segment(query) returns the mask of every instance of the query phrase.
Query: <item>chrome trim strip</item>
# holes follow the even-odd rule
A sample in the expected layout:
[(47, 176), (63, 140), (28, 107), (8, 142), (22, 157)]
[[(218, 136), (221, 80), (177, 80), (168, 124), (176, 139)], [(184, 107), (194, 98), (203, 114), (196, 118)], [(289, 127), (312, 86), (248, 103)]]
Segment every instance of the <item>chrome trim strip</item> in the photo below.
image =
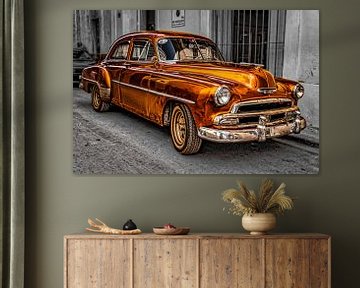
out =
[(242, 65), (251, 66), (264, 67), (264, 64), (253, 63), (245, 62), (238, 62), (240, 63), (236, 63)]
[(299, 111), (299, 109), (297, 106), (293, 106), (293, 107), (286, 108), (274, 109), (263, 111), (258, 111), (239, 113), (229, 113), (218, 115), (217, 117), (221, 118), (221, 120), (225, 118), (228, 119), (239, 118), (243, 118), (256, 116), (267, 115), (274, 115), (283, 113)]
[(209, 81), (203, 80), (198, 79), (178, 74), (161, 72), (152, 70), (149, 71), (148, 69), (131, 67), (132, 68), (128, 68), (128, 70), (132, 70), (136, 71), (145, 72), (156, 75), (164, 76), (168, 77), (172, 77), (190, 81), (192, 81), (208, 85), (218, 87), (219, 85)]
[(84, 77), (82, 77), (82, 79), (90, 82), (97, 83), (98, 85), (98, 82), (92, 79)]
[[(207, 85), (216, 87), (220, 86), (218, 84), (208, 81), (195, 78), (189, 77), (182, 75), (157, 71), (145, 69), (143, 68), (129, 67), (125, 65), (124, 66), (116, 65), (111, 65), (111, 67), (116, 68), (123, 68), (129, 70), (137, 71), (141, 72), (145, 72), (156, 75), (170, 77), (177, 78), (189, 81), (191, 81)], [(91, 79), (85, 78), (83, 78), (89, 81), (91, 81)]]
[(258, 92), (266, 95), (267, 94), (271, 94), (276, 92), (277, 90), (277, 88), (275, 87), (261, 87), (257, 89)]
[(245, 62), (235, 62), (227, 61), (223, 61), (223, 63), (228, 64), (232, 64), (246, 66), (262, 67), (264, 67), (264, 64), (251, 63)]
[(125, 65), (114, 65), (110, 64), (108, 65), (107, 66), (107, 67), (114, 68), (124, 68), (124, 69), (128, 67)]
[(259, 87), (258, 90), (271, 90), (276, 89), (276, 87)]
[[(224, 130), (235, 129), (233, 130), (241, 129), (252, 128), (256, 126), (258, 124), (255, 122), (251, 123), (244, 123), (233, 125), (219, 124), (221, 125), (215, 124), (213, 125), (217, 128), (215, 129), (226, 129)], [(295, 119), (295, 117), (291, 120), (286, 120), (285, 118), (283, 119), (266, 122), (270, 126), (274, 126), (286, 123)]]
[(171, 95), (166, 93), (160, 92), (146, 88), (137, 86), (119, 81), (115, 80), (112, 80), (112, 82), (123, 86), (140, 90), (146, 92), (161, 96), (173, 99), (178, 101), (181, 102), (194, 105), (195, 103), (195, 102), (191, 100), (185, 99), (175, 96)]
[(249, 100), (247, 101), (241, 102), (234, 104), (231, 108), (230, 113), (237, 113), (239, 107), (252, 105), (256, 104), (269, 103), (275, 103), (279, 102), (282, 103), (291, 102), (293, 101), (287, 98), (268, 98), (266, 99)]

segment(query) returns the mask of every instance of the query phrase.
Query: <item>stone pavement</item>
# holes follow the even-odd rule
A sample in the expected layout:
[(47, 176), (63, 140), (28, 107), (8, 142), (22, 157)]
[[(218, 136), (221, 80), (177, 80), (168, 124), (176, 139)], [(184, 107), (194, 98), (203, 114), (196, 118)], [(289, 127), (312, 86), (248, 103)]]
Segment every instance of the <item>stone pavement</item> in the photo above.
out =
[(292, 134), (287, 137), (290, 139), (305, 144), (316, 147), (319, 147), (319, 128), (310, 125), (307, 127), (298, 134)]

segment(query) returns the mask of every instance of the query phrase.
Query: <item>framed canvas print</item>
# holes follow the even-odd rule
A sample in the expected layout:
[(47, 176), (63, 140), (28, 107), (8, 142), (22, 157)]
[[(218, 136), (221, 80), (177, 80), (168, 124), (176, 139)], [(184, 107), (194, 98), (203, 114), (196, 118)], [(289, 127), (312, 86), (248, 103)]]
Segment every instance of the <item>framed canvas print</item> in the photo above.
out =
[[(352, 265), (360, 233), (339, 221), (338, 209), (342, 205), (341, 219), (357, 219), (359, 136), (353, 128), (360, 100), (349, 83), (356, 83), (359, 45), (359, 24), (355, 2), (347, 5), (318, 1), (306, 3), (282, 1), (185, 1), (180, 3), (165, 1), (106, 1), (4, 0), (3, 5), (2, 37), (3, 53), (2, 102), (2, 165), (3, 170), (1, 200), (3, 214), (2, 283), (12, 283), (14, 287), (59, 288), (65, 286), (64, 269), (63, 236), (82, 231), (88, 217), (98, 217), (117, 229), (130, 217), (145, 232), (151, 232), (152, 227), (170, 222), (177, 226), (190, 226), (192, 233), (241, 232), (240, 220), (222, 211), (221, 191), (234, 185), (236, 178), (256, 188), (263, 173), (269, 175), (277, 183), (286, 182), (289, 194), (297, 197), (296, 209), (279, 223), (277, 232), (322, 232), (334, 236), (331, 270), (322, 269), (325, 257), (311, 259), (313, 265), (299, 265), (305, 276), (300, 279), (306, 288), (310, 274), (321, 287), (332, 282), (334, 287), (351, 287), (358, 282), (356, 265)], [(189, 108), (192, 114), (168, 113), (179, 119), (194, 119), (197, 128), (224, 129), (218, 125), (198, 125), (198, 119), (204, 119), (194, 107), (207, 107), (209, 112), (222, 110), (209, 118), (224, 114), (242, 114), (244, 110), (222, 112), (238, 98), (240, 104), (256, 99), (240, 99), (247, 93), (239, 88), (247, 81), (234, 81), (234, 71), (246, 70), (249, 81), (249, 95), (259, 93), (258, 99), (279, 98), (280, 89), (264, 95), (255, 84), (263, 72), (278, 84), (282, 78), (304, 86), (304, 94), (296, 104), (307, 126), (299, 132), (249, 142), (223, 143), (203, 139), (199, 150), (189, 155), (177, 150), (172, 139), (171, 125), (160, 125), (154, 121), (129, 108), (101, 98), (109, 106), (107, 111), (98, 112), (93, 108), (92, 92), (79, 88), (84, 69), (106, 65), (106, 56), (119, 39), (141, 31), (162, 32), (162, 36), (147, 45), (139, 45), (131, 67), (123, 61), (124, 69), (153, 69), (151, 76), (120, 78), (110, 78), (110, 87), (102, 82), (111, 71), (96, 74), (103, 95), (110, 88), (110, 100), (121, 97), (122, 92), (139, 90), (136, 81), (140, 78), (146, 93), (163, 101), (187, 99), (196, 103), (175, 102)], [(202, 81), (210, 96), (203, 106), (190, 97), (190, 86)], [(215, 106), (214, 89), (219, 82), (230, 90), (229, 102), (223, 106)], [(321, 162), (319, 158), (319, 34), (321, 51)], [(187, 78), (187, 85), (173, 86), (161, 81), (153, 83), (156, 73), (165, 73), (176, 84)], [(249, 128), (260, 132), (269, 127), (273, 115), (259, 123), (260, 117)], [(132, 38), (129, 45), (118, 49), (120, 57), (126, 52), (126, 61), (130, 64), (134, 43)], [(135, 66), (143, 51), (148, 56), (152, 51), (149, 47), (153, 47), (155, 52), (145, 67)], [(297, 255), (315, 251), (300, 239), (301, 245), (293, 242)], [(182, 50), (172, 38), (186, 38), (181, 31), (192, 35)], [(269, 9), (321, 9), (321, 25), (319, 31), (319, 11), (301, 10), (239, 10), (244, 8)], [(204, 49), (199, 40), (205, 40), (217, 49)], [(240, 121), (235, 129), (244, 132), (240, 115), (232, 115)], [(224, 59), (207, 59), (213, 50)], [(89, 255), (84, 248), (85, 258), (74, 257), (88, 263)], [(89, 271), (86, 263), (72, 267)], [(218, 94), (226, 103), (229, 93)], [(111, 94), (116, 84), (120, 94)], [(323, 277), (327, 272), (331, 278), (328, 283)], [(177, 125), (178, 136), (182, 135), (181, 125)], [(286, 257), (282, 257), (284, 264), (289, 264)], [(121, 273), (112, 273), (118, 280)], [(211, 276), (201, 278), (211, 282)], [(165, 8), (174, 10), (146, 10)], [(261, 242), (258, 251), (264, 251)], [(240, 9), (220, 11), (215, 9)]]
[(319, 170), (319, 11), (315, 10), (73, 10), (73, 172), (80, 175), (103, 174), (286, 174), (316, 174)]

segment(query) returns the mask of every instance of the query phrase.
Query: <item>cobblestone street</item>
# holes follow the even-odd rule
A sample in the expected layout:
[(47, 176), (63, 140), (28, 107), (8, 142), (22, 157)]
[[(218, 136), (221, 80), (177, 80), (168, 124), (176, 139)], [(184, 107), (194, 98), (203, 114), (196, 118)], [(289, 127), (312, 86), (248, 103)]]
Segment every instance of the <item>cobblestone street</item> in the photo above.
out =
[(173, 148), (168, 130), (118, 108), (112, 107), (109, 112), (97, 113), (91, 108), (90, 95), (79, 89), (74, 89), (73, 102), (73, 128), (73, 171), (77, 174), (111, 174), (115, 175), (128, 174), (311, 174), (318, 173), (319, 161), (319, 150), (317, 146), (313, 147), (292, 137), (282, 138), (278, 140), (270, 140), (260, 143), (223, 144), (204, 142), (202, 150), (197, 155), (184, 156), (180, 154)]

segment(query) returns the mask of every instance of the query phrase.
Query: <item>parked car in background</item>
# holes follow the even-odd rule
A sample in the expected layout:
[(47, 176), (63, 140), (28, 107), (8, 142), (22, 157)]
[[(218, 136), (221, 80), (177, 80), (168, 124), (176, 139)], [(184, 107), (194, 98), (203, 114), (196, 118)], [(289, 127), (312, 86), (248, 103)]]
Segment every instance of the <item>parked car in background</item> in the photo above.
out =
[(228, 143), (236, 142), (259, 141), (299, 132), (306, 127), (306, 122), (299, 112), (298, 101), (304, 94), (304, 87), (298, 82), (275, 77), (261, 65), (249, 63), (232, 63), (226, 62), (215, 44), (208, 38), (187, 33), (152, 31), (131, 33), (121, 37), (114, 42), (104, 60), (83, 70), (79, 87), (92, 94), (92, 108), (98, 112), (106, 112), (111, 104), (124, 108), (161, 126), (169, 126), (172, 142), (176, 150), (183, 154), (193, 154), (198, 152), (204, 140)]
[(83, 69), (91, 65), (92, 65), (96, 62), (94, 58), (88, 51), (85, 46), (83, 46), (80, 42), (76, 45), (78, 46), (73, 48), (73, 85), (74, 87), (78, 87), (80, 82), (80, 77)]

